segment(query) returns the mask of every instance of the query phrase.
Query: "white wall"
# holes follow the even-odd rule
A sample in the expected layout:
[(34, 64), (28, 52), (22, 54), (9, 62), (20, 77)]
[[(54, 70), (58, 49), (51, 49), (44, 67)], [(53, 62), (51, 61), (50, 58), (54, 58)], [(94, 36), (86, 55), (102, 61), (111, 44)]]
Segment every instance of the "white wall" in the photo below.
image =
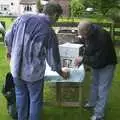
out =
[[(11, 14), (15, 15), (19, 15), (24, 14), (24, 6), (26, 5), (20, 5), (20, 0), (0, 0), (0, 12), (4, 13), (5, 14), (13, 13)], [(32, 12), (37, 12), (36, 5), (32, 5), (31, 8), (32, 6)], [(41, 1), (43, 5), (47, 3), (46, 1), (42, 0)], [(7, 6), (6, 9), (8, 10), (4, 10), (5, 6)], [(1, 5), (3, 9), (1, 11)], [(12, 4), (13, 2), (13, 6)]]
[[(0, 0), (0, 11), (7, 14), (7, 13), (11, 13), (15, 15), (16, 15), (20, 14), (20, 10), (19, 7), (20, 9), (19, 1), (21, 0)], [(6, 9), (8, 10), (4, 10), (5, 7)], [(8, 7), (6, 8), (5, 6), (6, 6)], [(1, 8), (1, 6), (2, 6), (2, 7)]]
[[(24, 7), (25, 7), (25, 5), (20, 5), (20, 14), (23, 14), (26, 13), (27, 11), (24, 11)], [(32, 11), (31, 12), (36, 13), (37, 12), (36, 5), (31, 5)], [(30, 11), (29, 12), (30, 12)]]

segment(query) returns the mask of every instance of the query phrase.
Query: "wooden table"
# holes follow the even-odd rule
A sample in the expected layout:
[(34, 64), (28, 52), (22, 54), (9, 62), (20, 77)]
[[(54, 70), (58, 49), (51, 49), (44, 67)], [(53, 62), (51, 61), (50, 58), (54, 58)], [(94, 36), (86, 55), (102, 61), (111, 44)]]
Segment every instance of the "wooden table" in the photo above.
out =
[(61, 106), (65, 106), (76, 107), (81, 105), (82, 103), (82, 83), (78, 82), (56, 82), (56, 97), (57, 105)]

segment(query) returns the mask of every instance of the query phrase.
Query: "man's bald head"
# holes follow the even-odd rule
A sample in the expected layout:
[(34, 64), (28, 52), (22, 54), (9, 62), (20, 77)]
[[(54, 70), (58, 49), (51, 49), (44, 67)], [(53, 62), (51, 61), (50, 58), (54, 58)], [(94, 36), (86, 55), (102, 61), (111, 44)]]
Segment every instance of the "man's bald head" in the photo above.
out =
[(81, 35), (81, 36), (86, 38), (88, 36), (92, 33), (92, 23), (89, 21), (83, 20), (85, 21), (81, 21), (78, 25), (78, 34)]

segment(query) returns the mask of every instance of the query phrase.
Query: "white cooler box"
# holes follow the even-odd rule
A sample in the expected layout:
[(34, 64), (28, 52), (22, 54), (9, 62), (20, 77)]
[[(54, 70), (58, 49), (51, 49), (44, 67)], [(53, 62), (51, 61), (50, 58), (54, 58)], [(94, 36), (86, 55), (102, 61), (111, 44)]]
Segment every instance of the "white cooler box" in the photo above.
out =
[(85, 74), (84, 65), (82, 64), (79, 68), (75, 68), (74, 63), (75, 58), (78, 56), (79, 56), (79, 52), (80, 48), (84, 45), (80, 44), (76, 44), (70, 43), (67, 42), (67, 43), (59, 45), (59, 49), (60, 53), (61, 63), (63, 67), (68, 67), (70, 72), (70, 78), (66, 80), (65, 80), (60, 76), (59, 76), (57, 72), (53, 71), (52, 72), (50, 66), (46, 63), (45, 79), (50, 80), (53, 82), (53, 81), (56, 82), (82, 82), (84, 78)]
[(61, 63), (63, 67), (68, 67), (70, 74), (70, 75), (69, 79), (66, 79), (66, 80), (60, 76), (57, 72), (51, 70), (50, 66), (46, 63), (45, 80), (47, 80), (53, 83), (56, 83), (56, 100), (58, 105), (63, 106), (72, 106), (76, 107), (81, 105), (82, 103), (82, 98), (83, 84), (82, 84), (85, 78), (84, 79), (85, 75), (84, 65), (82, 64), (78, 67), (80, 68), (75, 68), (74, 63), (75, 58), (78, 56), (79, 56), (79, 51), (80, 49), (83, 45), (78, 44), (66, 43), (65, 44), (59, 45), (60, 56), (61, 58)]

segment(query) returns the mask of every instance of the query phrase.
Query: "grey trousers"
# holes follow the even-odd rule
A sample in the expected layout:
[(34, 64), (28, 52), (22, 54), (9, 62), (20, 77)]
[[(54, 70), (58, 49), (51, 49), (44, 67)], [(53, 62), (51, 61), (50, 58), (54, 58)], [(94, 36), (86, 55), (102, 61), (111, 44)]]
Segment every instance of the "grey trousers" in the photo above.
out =
[(88, 102), (91, 106), (94, 106), (94, 115), (97, 117), (104, 117), (104, 113), (105, 107), (108, 97), (109, 87), (110, 89), (113, 77), (113, 74), (115, 69), (115, 65), (109, 65), (101, 69), (92, 69), (92, 78), (93, 76), (91, 87), (90, 94)]

